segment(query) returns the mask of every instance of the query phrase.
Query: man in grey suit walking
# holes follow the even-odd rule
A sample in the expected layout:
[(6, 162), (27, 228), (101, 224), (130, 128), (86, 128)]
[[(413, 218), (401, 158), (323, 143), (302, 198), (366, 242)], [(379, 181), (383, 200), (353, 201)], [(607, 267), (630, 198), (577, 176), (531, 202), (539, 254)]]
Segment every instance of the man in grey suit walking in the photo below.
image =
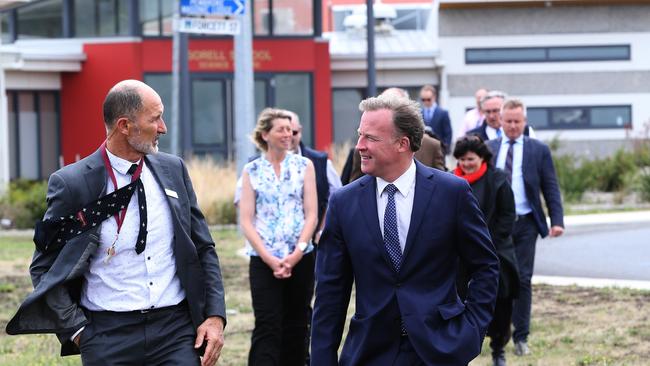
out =
[(225, 311), (224, 294), (218, 257), (204, 218), (198, 207), (195, 194), (184, 162), (178, 157), (158, 152), (158, 137), (167, 132), (162, 116), (164, 107), (158, 94), (143, 82), (126, 79), (115, 85), (106, 96), (103, 107), (107, 138), (98, 150), (84, 159), (59, 170), (50, 176), (47, 197), (48, 207), (43, 221), (37, 224), (34, 240), (37, 248), (30, 269), (34, 290), (25, 300), (7, 327), (8, 334), (56, 333), (62, 344), (61, 356), (80, 353), (83, 365), (151, 364), (215, 365), (224, 342)]

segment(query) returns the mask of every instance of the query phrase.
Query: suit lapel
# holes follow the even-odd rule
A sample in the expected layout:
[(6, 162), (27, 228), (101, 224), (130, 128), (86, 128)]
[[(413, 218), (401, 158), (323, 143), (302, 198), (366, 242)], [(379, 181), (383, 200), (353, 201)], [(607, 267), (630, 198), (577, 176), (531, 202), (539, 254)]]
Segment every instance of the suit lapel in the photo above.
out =
[(393, 270), (393, 266), (385, 247), (379, 223), (376, 193), (376, 178), (369, 176), (361, 178), (359, 208), (362, 213), (372, 241), (374, 243), (389, 267)]
[(425, 212), (433, 195), (435, 187), (433, 180), (433, 172), (426, 170), (420, 163), (416, 162), (416, 179), (413, 205), (407, 238), (402, 259), (402, 263), (405, 263), (406, 259), (414, 244), (414, 241), (422, 221), (425, 216)]
[(531, 145), (528, 137), (524, 136), (523, 141), (522, 164), (522, 174), (523, 180), (526, 185), (529, 183), (527, 181), (528, 177), (528, 166), (533, 159), (532, 156), (533, 152), (531, 150)]
[(178, 191), (173, 182), (169, 168), (167, 165), (161, 163), (155, 155), (146, 155), (145, 161), (156, 181), (162, 190), (168, 204), (173, 215), (177, 217), (180, 207), (180, 203), (178, 198), (172, 200), (165, 190)]
[(89, 200), (92, 201), (102, 196), (106, 192), (107, 176), (106, 169), (103, 161), (101, 149), (97, 149), (89, 158), (86, 165), (87, 169), (84, 175), (88, 190), (90, 194)]

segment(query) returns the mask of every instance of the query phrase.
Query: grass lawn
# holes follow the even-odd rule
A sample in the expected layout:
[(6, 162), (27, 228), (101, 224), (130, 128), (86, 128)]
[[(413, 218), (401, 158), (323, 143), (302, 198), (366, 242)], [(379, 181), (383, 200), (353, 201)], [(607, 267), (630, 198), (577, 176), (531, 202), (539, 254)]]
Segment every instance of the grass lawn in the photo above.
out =
[[(650, 358), (650, 292), (621, 289), (591, 289), (571, 287), (534, 286), (533, 324), (529, 341), (533, 354), (526, 357), (515, 357), (511, 343), (507, 349), (508, 365), (579, 365), (648, 365)], [(220, 258), (225, 283), (228, 324), (225, 335), (226, 343), (219, 365), (245, 365), (253, 326), (253, 320), (248, 282), (248, 267), (246, 259), (238, 256), (236, 252), (243, 246), (243, 240), (235, 230), (213, 232)], [(27, 271), (33, 247), (29, 238), (0, 237), (0, 325), (3, 329), (21, 301), (31, 289)], [(80, 365), (79, 357), (59, 358), (59, 343), (54, 335), (9, 336), (0, 332), (0, 366), (59, 365)], [(489, 348), (487, 341), (483, 345), (483, 354), (469, 365), (490, 365)]]

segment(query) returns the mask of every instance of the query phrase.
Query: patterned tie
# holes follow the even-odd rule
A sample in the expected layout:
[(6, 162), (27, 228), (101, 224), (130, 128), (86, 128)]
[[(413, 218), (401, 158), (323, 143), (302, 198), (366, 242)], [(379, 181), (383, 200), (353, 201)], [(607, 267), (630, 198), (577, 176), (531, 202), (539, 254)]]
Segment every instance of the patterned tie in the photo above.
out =
[(390, 257), (396, 272), (399, 272), (402, 258), (402, 253), (399, 241), (399, 234), (398, 230), (396, 209), (394, 196), (397, 191), (396, 185), (388, 184), (383, 191), (388, 194), (388, 200), (386, 206), (384, 217), (384, 243), (387, 251)]
[(508, 141), (509, 145), (506, 156), (504, 171), (505, 171), (507, 175), (507, 179), (509, 183), (512, 183), (512, 179), (513, 157), (513, 152), (514, 148), (513, 147), (516, 141), (514, 140), (510, 140)]
[[(146, 246), (147, 224), (146, 198), (143, 184), (141, 178), (136, 181), (137, 183), (138, 204), (140, 220), (139, 231), (137, 240), (135, 248), (137, 254), (141, 254), (144, 250)], [(134, 163), (127, 172), (128, 175), (133, 175), (137, 169), (138, 165)]]

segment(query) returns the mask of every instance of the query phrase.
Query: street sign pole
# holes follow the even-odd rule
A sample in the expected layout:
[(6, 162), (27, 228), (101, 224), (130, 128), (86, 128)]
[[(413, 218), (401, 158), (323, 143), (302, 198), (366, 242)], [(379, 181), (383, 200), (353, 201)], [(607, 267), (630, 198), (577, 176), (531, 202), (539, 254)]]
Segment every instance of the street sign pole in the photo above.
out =
[(241, 16), (241, 29), (240, 33), (234, 36), (234, 89), (235, 115), (234, 121), (235, 139), (237, 170), (238, 174), (240, 174), (249, 157), (253, 156), (255, 150), (248, 136), (253, 130), (255, 126), (254, 78), (253, 68), (252, 35), (252, 16), (251, 7), (252, 1), (247, 0), (244, 4), (244, 12)]

